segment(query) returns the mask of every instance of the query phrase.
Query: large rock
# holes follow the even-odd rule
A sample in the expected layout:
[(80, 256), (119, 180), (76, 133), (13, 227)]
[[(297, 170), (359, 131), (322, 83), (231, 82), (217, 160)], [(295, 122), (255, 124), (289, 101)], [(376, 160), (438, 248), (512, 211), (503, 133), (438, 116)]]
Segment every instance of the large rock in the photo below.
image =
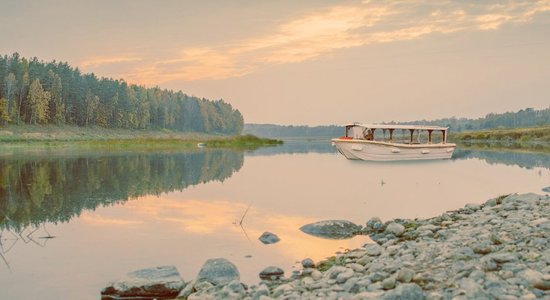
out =
[(214, 285), (225, 285), (234, 280), (240, 280), (240, 275), (238, 270), (235, 265), (226, 259), (222, 258), (216, 258), (207, 260), (199, 272), (195, 281), (197, 283), (205, 281), (210, 283)]
[(325, 220), (327, 221), (322, 221), (305, 225), (299, 229), (304, 232), (311, 235), (328, 239), (345, 239), (350, 238), (360, 233), (362, 228), (358, 225), (346, 220)]
[(280, 241), (280, 238), (276, 235), (272, 233), (268, 232), (264, 232), (259, 238), (260, 241), (264, 244), (272, 244), (276, 243)]
[(259, 277), (264, 280), (273, 280), (278, 279), (284, 276), (284, 270), (278, 267), (273, 266), (269, 266), (260, 272)]
[(163, 299), (174, 299), (185, 286), (185, 284), (178, 271), (174, 266), (164, 266), (149, 269), (143, 269), (128, 273), (125, 277), (113, 282), (101, 291), (102, 299), (133, 298), (141, 298), (146, 299), (150, 298)]
[(548, 193), (550, 193), (550, 186), (546, 187), (541, 190)]

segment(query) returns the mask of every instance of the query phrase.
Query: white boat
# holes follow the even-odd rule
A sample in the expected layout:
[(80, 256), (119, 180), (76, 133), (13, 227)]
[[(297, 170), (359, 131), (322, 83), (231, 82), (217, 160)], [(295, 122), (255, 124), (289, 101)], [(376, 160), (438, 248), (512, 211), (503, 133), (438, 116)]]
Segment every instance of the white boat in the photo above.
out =
[(332, 139), (332, 143), (342, 155), (349, 159), (380, 161), (407, 160), (442, 159), (450, 159), (457, 144), (451, 143), (447, 143), (447, 127), (416, 125), (372, 124), (353, 123), (345, 126), (345, 136)]

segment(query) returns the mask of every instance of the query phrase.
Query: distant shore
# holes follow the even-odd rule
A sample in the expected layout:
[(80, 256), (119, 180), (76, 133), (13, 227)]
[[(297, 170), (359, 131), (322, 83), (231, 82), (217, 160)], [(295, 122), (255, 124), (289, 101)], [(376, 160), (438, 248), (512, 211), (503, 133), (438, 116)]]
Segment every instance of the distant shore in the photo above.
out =
[(540, 127), (536, 127), (509, 129), (497, 129), (473, 131), (453, 132), (449, 135), (449, 141), (457, 143), (461, 147), (480, 149), (493, 149), (526, 151), (545, 152), (550, 152), (550, 126), (544, 126)]

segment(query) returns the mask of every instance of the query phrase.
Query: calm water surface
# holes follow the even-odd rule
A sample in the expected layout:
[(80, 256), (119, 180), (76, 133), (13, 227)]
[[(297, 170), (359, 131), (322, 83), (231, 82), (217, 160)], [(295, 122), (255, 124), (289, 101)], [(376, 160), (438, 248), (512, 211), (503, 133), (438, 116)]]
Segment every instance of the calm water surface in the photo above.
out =
[[(347, 240), (327, 240), (306, 235), (299, 230), (302, 225), (324, 219), (345, 219), (361, 224), (375, 215), (383, 219), (429, 217), (460, 207), (467, 203), (479, 203), (501, 194), (530, 192), (543, 193), (540, 189), (550, 185), (550, 155), (461, 150), (450, 161), (376, 163), (345, 160), (326, 141), (289, 141), (284, 146), (248, 151), (200, 149), (186, 152), (137, 153), (108, 152), (100, 153), (66, 151), (0, 154), (0, 299), (98, 299), (100, 291), (108, 282), (136, 269), (175, 264), (185, 281), (193, 279), (207, 258), (226, 257), (238, 266), (243, 281), (251, 285), (258, 282), (257, 274), (266, 266), (275, 265), (284, 268), (287, 274), (298, 268), (297, 262), (307, 257), (319, 260), (338, 252), (361, 246), (369, 238), (360, 236)], [(278, 244), (264, 245), (257, 238), (265, 231), (276, 233), (282, 239)]]

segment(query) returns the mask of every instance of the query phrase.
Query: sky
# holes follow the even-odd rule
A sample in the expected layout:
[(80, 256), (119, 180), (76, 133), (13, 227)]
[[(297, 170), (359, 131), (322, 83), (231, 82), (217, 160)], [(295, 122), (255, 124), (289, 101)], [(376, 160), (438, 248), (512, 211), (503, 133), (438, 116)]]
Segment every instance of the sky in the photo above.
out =
[(477, 118), (492, 112), (516, 111), (528, 107), (539, 109), (550, 107), (550, 0), (530, 1), (453, 1), (405, 0), (387, 1), (271, 0), (194, 1), (188, 0), (0, 0), (0, 54), (20, 53), (23, 57), (36, 57), (45, 61), (65, 61), (85, 72), (150, 87), (157, 86), (212, 100), (222, 99), (241, 111), (247, 123), (259, 123), (307, 125), (342, 124), (355, 121), (368, 122), (427, 120), (454, 116)]

